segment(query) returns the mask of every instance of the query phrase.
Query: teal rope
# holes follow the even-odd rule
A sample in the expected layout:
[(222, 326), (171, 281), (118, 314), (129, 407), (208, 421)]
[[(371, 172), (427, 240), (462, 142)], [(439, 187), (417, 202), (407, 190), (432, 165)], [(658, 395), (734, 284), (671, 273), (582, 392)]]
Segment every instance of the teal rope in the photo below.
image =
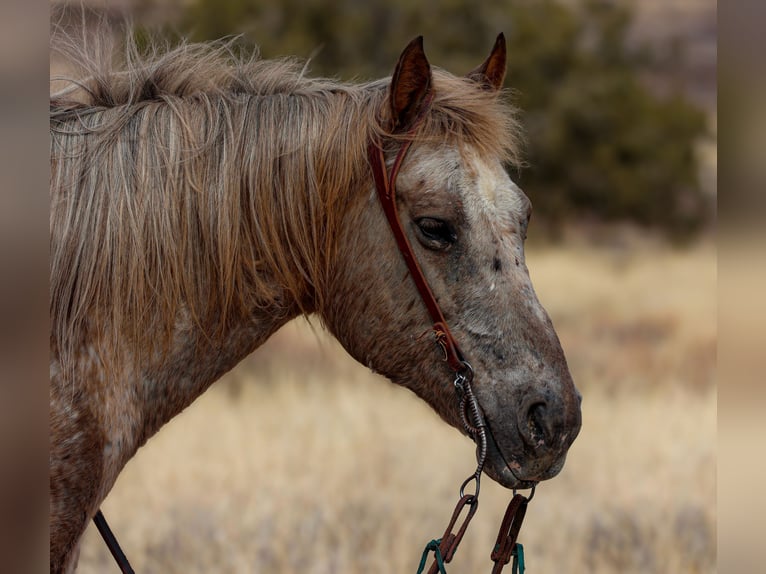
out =
[(523, 546), (517, 542), (512, 553), (513, 558), (512, 567), (512, 574), (524, 574), (525, 570), (525, 566)]
[(441, 542), (441, 539), (437, 539), (429, 542), (424, 549), (418, 569), (416, 574), (422, 574), (430, 552), (433, 551), (440, 574), (447, 574), (445, 569), (442, 555), (439, 546)]

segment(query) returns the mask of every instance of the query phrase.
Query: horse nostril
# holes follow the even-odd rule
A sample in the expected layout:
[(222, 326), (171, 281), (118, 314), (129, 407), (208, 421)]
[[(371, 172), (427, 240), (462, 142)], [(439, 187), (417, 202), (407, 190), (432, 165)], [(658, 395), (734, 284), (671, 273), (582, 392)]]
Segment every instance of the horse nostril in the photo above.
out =
[(550, 435), (549, 423), (546, 419), (547, 411), (545, 402), (535, 402), (529, 409), (527, 415), (527, 423), (526, 432), (524, 437), (530, 446), (535, 447), (541, 446), (546, 443)]

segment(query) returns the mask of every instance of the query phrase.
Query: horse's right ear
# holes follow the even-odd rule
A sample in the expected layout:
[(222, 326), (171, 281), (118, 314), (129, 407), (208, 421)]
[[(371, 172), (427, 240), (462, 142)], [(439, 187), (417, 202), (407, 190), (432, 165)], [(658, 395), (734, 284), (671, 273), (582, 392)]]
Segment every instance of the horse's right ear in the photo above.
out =
[(487, 89), (498, 90), (503, 86), (506, 70), (506, 62), (507, 58), (505, 37), (503, 33), (500, 33), (489, 56), (482, 65), (470, 72), (467, 76)]
[(425, 101), (431, 90), (431, 70), (423, 49), (423, 37), (419, 36), (410, 42), (400, 56), (391, 81), (389, 103), (394, 132), (405, 131), (412, 123), (419, 114)]

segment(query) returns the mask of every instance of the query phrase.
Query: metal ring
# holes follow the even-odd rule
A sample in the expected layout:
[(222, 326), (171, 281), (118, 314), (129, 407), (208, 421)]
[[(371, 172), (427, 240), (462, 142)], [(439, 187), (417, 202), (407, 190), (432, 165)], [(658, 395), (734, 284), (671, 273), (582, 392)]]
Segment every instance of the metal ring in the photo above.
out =
[(462, 360), (463, 369), (456, 372), (455, 378), (453, 383), (458, 393), (462, 397), (464, 390), (464, 383), (468, 381), (469, 385), (472, 381), (474, 372), (469, 362)]
[[(528, 497), (526, 497), (528, 503), (529, 502), (530, 502), (534, 496), (537, 484), (535, 483), (531, 488), (530, 493)], [(514, 488), (512, 492), (513, 492), (514, 497), (517, 493), (518, 489)]]
[(480, 474), (477, 473), (470, 476), (461, 484), (459, 494), (462, 499), (465, 495), (465, 488), (471, 481), (475, 481), (476, 485), (476, 489), (472, 496), (476, 499), (478, 498), (480, 490)]
[(461, 373), (456, 373), (456, 375), (453, 384), (459, 396), (462, 397), (464, 391), (464, 387), (463, 383), (467, 380)]

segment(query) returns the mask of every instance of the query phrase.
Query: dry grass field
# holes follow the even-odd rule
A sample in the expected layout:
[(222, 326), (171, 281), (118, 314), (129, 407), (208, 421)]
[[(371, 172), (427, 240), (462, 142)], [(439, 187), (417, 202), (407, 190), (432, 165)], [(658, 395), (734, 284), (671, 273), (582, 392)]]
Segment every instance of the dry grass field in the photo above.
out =
[[(329, 336), (301, 321), (292, 323), (149, 442), (125, 470), (102, 508), (136, 569), (144, 573), (204, 572), (323, 573), (415, 573), (424, 543), (441, 535), (456, 502), (458, 486), (474, 469), (473, 444), (440, 421), (419, 399), (355, 364)], [(521, 533), (529, 573), (676, 573), (716, 571), (716, 398), (714, 385), (716, 345), (716, 260), (714, 248), (706, 243), (680, 252), (644, 242), (619, 249), (591, 246), (532, 249), (527, 258), (541, 301), (548, 308), (567, 352), (574, 378), (584, 395), (583, 429), (560, 476), (539, 486)], [(489, 554), (510, 493), (485, 478), (479, 509), (448, 573), (490, 572)], [(81, 573), (116, 572), (116, 568), (92, 525), (85, 536), (80, 562)]]

